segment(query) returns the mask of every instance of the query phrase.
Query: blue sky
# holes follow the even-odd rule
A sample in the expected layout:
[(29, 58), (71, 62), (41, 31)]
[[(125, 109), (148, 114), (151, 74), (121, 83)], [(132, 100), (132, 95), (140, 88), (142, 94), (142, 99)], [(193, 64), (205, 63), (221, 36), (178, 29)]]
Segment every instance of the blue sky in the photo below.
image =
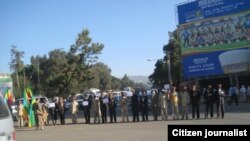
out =
[[(183, 2), (186, 0), (1, 0), (0, 3), (0, 54), (0, 72), (9, 73), (10, 71), (8, 63), (11, 61), (10, 53), (11, 45), (16, 45), (18, 50), (25, 52), (23, 60), (26, 64), (30, 64), (30, 57), (38, 55), (42, 56), (47, 54), (51, 50), (62, 48), (68, 52), (70, 45), (74, 44), (78, 33), (84, 29), (88, 29), (93, 42), (103, 43), (105, 46), (102, 53), (99, 57), (99, 61), (106, 63), (111, 69), (112, 76), (121, 77), (125, 74), (130, 75), (149, 75), (153, 73), (155, 60), (163, 57), (163, 45), (168, 43), (168, 31), (173, 31), (176, 27), (177, 23), (175, 9), (175, 5)], [(147, 61), (147, 59), (153, 59), (154, 61)]]

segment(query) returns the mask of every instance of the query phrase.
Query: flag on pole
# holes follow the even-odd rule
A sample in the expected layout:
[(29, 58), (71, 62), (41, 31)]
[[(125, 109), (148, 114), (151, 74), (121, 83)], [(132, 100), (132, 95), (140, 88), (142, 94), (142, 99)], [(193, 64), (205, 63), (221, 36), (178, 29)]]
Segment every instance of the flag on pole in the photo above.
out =
[(12, 105), (13, 101), (13, 96), (11, 92), (10, 93), (10, 88), (7, 88), (4, 95), (4, 98), (9, 107)]

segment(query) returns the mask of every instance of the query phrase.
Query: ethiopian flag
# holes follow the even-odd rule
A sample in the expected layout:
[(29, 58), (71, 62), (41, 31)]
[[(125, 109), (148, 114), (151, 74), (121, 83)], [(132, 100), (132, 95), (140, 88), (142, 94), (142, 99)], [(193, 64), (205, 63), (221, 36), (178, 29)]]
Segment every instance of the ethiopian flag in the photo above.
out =
[(33, 108), (33, 104), (35, 103), (35, 99), (32, 93), (31, 87), (29, 85), (24, 91), (23, 96), (24, 100), (23, 103), (24, 109), (23, 114), (24, 112), (24, 118), (27, 119), (28, 125), (28, 127), (31, 127), (35, 125), (35, 118)]
[(11, 93), (9, 88), (7, 88), (5, 92), (4, 97), (5, 100), (9, 107), (10, 106), (11, 106), (13, 102), (13, 97), (12, 93)]

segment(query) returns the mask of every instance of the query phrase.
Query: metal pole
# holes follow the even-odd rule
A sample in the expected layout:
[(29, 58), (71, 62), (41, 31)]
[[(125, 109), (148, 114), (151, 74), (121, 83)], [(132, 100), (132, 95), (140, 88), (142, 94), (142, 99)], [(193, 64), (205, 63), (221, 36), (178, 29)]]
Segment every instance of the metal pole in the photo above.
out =
[(23, 74), (24, 78), (23, 79), (24, 83), (23, 81), (24, 85), (24, 89), (26, 85), (25, 82), (26, 77), (25, 74), (25, 66), (23, 69)]
[(168, 60), (167, 58), (168, 71), (168, 75), (170, 86), (172, 85), (172, 81), (171, 68), (170, 54), (169, 50), (167, 53), (168, 57), (167, 56)]
[(40, 87), (40, 62), (38, 57), (38, 83), (39, 95), (41, 94)]

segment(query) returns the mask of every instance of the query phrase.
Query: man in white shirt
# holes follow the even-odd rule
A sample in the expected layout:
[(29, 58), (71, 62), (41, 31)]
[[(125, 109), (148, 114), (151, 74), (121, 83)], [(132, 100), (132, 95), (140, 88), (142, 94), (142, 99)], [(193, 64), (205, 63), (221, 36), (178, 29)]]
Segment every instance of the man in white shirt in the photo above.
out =
[(247, 91), (244, 85), (242, 85), (240, 89), (240, 96), (242, 100), (242, 102), (246, 102), (246, 95)]

